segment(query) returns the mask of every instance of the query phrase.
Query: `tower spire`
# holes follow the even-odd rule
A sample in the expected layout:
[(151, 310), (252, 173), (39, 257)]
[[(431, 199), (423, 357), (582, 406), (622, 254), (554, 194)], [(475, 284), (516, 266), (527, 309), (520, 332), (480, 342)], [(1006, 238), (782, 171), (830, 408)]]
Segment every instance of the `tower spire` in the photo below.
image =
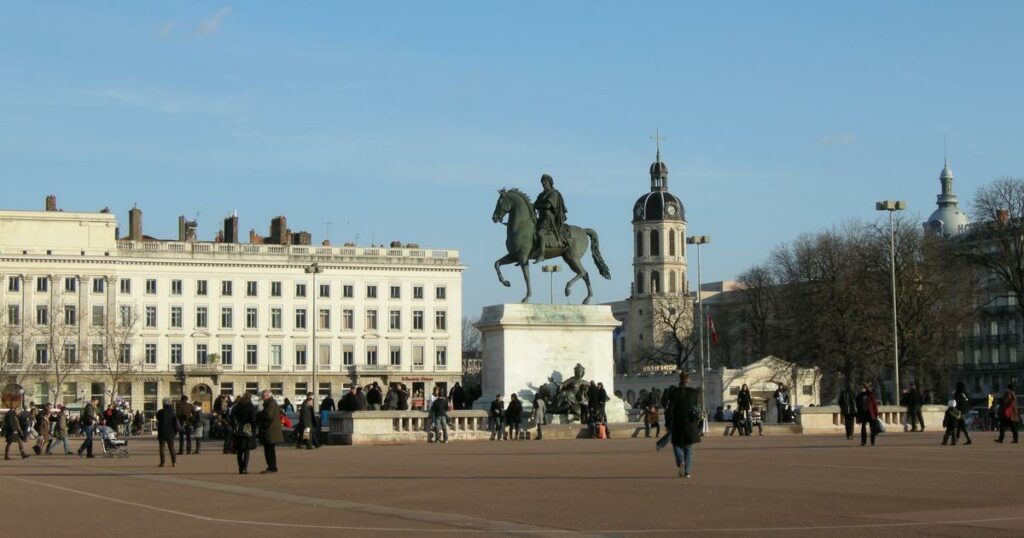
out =
[(660, 135), (660, 129), (656, 128), (656, 132), (652, 137), (656, 142), (656, 162), (660, 162), (660, 141), (664, 139), (664, 137)]

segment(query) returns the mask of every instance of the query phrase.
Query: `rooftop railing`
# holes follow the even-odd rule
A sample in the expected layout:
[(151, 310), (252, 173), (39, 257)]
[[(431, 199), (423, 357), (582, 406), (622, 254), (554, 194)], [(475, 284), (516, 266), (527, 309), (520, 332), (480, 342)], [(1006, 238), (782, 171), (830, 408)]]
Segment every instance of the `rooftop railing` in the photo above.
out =
[(124, 255), (137, 255), (166, 254), (175, 256), (188, 255), (201, 255), (215, 257), (223, 255), (297, 257), (306, 258), (320, 258), (328, 262), (402, 263), (421, 265), (459, 265), (459, 252), (455, 250), (443, 250), (412, 248), (350, 247), (333, 247), (298, 245), (264, 245), (200, 242), (150, 241), (139, 241), (119, 240), (117, 244), (118, 252)]

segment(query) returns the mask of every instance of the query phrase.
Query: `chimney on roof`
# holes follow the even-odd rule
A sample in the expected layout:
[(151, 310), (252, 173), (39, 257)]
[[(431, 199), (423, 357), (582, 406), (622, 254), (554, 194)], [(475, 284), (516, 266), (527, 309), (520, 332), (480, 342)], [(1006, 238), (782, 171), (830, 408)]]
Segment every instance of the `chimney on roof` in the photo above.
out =
[(58, 211), (57, 204), (57, 197), (53, 194), (51, 194), (46, 197), (45, 202), (45, 211)]
[(236, 212), (231, 212), (233, 213), (224, 219), (223, 240), (226, 243), (239, 243), (239, 220)]
[(142, 241), (142, 211), (136, 206), (134, 206), (129, 212), (129, 234), (128, 239), (132, 241)]
[(270, 236), (267, 241), (269, 244), (283, 245), (287, 245), (291, 243), (291, 234), (287, 227), (287, 220), (285, 216), (278, 216), (272, 219), (270, 229)]

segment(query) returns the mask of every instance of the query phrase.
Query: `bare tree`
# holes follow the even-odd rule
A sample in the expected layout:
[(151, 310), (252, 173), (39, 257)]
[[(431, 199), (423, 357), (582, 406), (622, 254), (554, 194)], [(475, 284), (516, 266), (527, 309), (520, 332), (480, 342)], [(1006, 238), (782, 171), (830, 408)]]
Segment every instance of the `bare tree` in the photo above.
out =
[(675, 369), (700, 369), (698, 353), (699, 337), (694, 328), (694, 308), (690, 297), (681, 295), (679, 296), (659, 296), (655, 298), (651, 314), (655, 333), (662, 335), (662, 339), (656, 339), (657, 344), (640, 349), (636, 363), (641, 370), (656, 370), (668, 367)]
[(52, 402), (60, 402), (65, 381), (82, 368), (79, 346), (80, 326), (80, 315), (75, 304), (66, 302), (53, 291), (54, 282), (50, 282), (50, 294), (46, 305), (38, 305), (31, 319), (26, 316), (24, 322), (30, 344), (32, 349), (24, 351), (26, 355), (31, 353), (31, 359), (25, 359), (31, 362), (30, 375), (39, 378), (49, 385), (49, 391)]
[(111, 396), (111, 400), (117, 400), (121, 383), (131, 379), (143, 369), (143, 355), (135, 341), (140, 318), (139, 313), (130, 305), (119, 305), (116, 312), (110, 308), (106, 313), (101, 325), (94, 325), (96, 329), (92, 333), (93, 341), (102, 344), (104, 351), (101, 357), (96, 357), (92, 364), (92, 368), (111, 380), (111, 384), (107, 391)]
[(971, 205), (975, 222), (962, 239), (961, 243), (967, 256), (973, 263), (986, 270), (989, 275), (998, 280), (1007, 291), (1015, 296), (1020, 315), (1024, 315), (1024, 178), (1003, 177), (979, 189)]
[(475, 354), (481, 351), (481, 333), (475, 326), (479, 318), (462, 317), (462, 347), (463, 353), (468, 353)]

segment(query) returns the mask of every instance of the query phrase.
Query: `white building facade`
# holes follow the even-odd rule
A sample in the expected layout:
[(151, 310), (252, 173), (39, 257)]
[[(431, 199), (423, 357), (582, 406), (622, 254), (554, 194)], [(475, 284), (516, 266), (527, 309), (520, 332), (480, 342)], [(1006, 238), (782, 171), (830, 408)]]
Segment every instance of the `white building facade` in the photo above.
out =
[[(135, 240), (117, 240), (117, 221), (112, 214), (51, 211), (0, 211), (0, 272), (5, 356), (0, 381), (6, 407), (21, 390), (25, 401), (74, 403), (94, 396), (108, 403), (116, 394), (137, 409), (155, 412), (161, 399), (184, 394), (207, 405), (219, 393), (236, 395), (267, 389), (280, 398), (298, 399), (310, 391), (337, 399), (347, 387), (372, 383), (405, 383), (413, 394), (413, 403), (436, 386), (445, 391), (461, 378), (461, 265), (458, 251), (414, 248), (346, 247), (153, 240), (133, 233)], [(52, 361), (73, 361), (58, 389)]]

